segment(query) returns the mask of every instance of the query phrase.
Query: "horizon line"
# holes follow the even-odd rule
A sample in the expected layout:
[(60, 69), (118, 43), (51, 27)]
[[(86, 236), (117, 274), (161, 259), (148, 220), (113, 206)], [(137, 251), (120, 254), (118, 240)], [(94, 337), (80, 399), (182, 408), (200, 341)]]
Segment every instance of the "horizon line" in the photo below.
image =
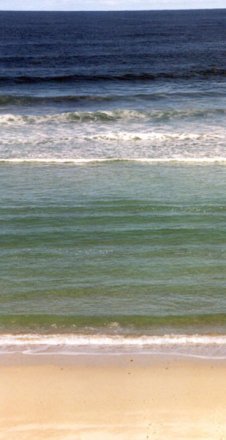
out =
[(97, 13), (100, 12), (110, 12), (108, 13), (117, 12), (172, 12), (179, 11), (177, 12), (192, 11), (202, 11), (209, 10), (207, 11), (216, 10), (226, 10), (226, 7), (206, 7), (204, 8), (186, 8), (180, 9), (182, 8), (152, 9), (123, 9), (113, 10), (105, 9), (97, 10), (89, 9), (85, 10), (57, 9), (56, 10), (52, 9), (19, 9), (0, 9), (0, 13), (3, 12), (58, 12), (84, 12), (82, 13), (91, 12)]

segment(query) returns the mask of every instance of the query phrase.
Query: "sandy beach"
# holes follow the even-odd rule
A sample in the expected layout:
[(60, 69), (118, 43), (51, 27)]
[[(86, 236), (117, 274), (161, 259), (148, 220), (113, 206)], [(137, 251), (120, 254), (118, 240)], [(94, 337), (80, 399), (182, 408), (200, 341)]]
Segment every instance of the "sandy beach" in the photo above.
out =
[(155, 440), (188, 439), (223, 440), (226, 436), (226, 385), (225, 380), (226, 366), (224, 362), (193, 360), (180, 360), (167, 357), (161, 359), (147, 356), (119, 356), (78, 356), (49, 358), (44, 356), (27, 358), (15, 356), (1, 361), (0, 372), (0, 440), (38, 440), (42, 439), (61, 440), (92, 440), (131, 439), (137, 440), (150, 439)]

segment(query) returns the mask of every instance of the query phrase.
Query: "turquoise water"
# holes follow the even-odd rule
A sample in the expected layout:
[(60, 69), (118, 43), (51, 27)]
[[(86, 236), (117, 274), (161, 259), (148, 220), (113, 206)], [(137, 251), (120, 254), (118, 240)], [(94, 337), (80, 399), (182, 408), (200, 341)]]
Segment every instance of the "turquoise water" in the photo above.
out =
[(49, 164), (5, 164), (0, 167), (0, 252), (1, 266), (0, 327), (3, 332), (47, 332), (65, 331), (82, 332), (137, 333), (148, 333), (161, 334), (167, 331), (180, 332), (224, 332), (226, 321), (226, 272), (226, 167), (221, 164), (160, 163), (156, 164), (116, 161), (81, 165)]

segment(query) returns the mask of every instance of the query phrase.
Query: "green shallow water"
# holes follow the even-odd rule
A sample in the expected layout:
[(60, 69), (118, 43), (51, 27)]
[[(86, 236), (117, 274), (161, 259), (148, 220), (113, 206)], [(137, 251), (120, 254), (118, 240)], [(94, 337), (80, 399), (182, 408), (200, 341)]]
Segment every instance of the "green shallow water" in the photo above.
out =
[(106, 327), (110, 329), (124, 328), (160, 332), (164, 329), (216, 331), (225, 331), (226, 286), (226, 167), (220, 165), (140, 164), (125, 162), (117, 162), (77, 166), (64, 165), (4, 164), (0, 165), (0, 280), (0, 331), (50, 331), (71, 329), (76, 332), (87, 327), (95, 331)]

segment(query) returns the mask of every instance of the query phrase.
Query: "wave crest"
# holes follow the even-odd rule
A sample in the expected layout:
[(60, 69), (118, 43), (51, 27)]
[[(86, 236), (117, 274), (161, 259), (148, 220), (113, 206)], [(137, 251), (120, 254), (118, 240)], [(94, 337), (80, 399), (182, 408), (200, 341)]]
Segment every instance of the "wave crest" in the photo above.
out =
[(142, 121), (146, 122), (150, 121), (165, 121), (173, 119), (202, 118), (211, 117), (215, 115), (226, 115), (226, 110), (223, 108), (204, 109), (202, 110), (197, 109), (181, 110), (171, 110), (171, 109), (163, 111), (159, 110), (155, 111), (130, 110), (126, 109), (122, 110), (102, 111), (81, 111), (58, 113), (54, 114), (32, 115), (4, 114), (0, 115), (0, 124), (32, 124), (55, 123), (69, 123), (98, 122), (102, 123), (120, 121), (131, 122)]

